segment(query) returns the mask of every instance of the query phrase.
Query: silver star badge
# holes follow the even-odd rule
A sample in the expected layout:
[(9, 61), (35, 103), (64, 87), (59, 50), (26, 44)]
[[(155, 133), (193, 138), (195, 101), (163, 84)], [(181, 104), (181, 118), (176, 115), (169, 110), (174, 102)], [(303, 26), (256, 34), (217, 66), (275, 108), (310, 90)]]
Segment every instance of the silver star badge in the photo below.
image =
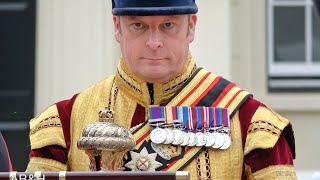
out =
[(157, 161), (156, 162), (157, 153), (153, 153), (149, 154), (145, 146), (141, 151), (140, 153), (135, 153), (137, 152), (130, 151), (131, 159), (133, 159), (129, 162), (125, 164), (125, 167), (129, 168), (133, 171), (155, 171), (155, 169), (163, 165)]

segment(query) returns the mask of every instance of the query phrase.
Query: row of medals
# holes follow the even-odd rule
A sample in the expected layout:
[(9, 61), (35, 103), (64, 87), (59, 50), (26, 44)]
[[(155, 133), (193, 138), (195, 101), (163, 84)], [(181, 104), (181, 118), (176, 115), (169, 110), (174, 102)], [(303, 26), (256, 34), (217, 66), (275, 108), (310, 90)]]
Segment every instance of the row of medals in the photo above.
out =
[(224, 129), (223, 127), (219, 128), (212, 128), (208, 129), (203, 132), (199, 131), (195, 133), (190, 131), (186, 132), (182, 129), (176, 128), (174, 129), (157, 127), (151, 131), (150, 138), (151, 141), (156, 144), (171, 144), (176, 145), (194, 147), (194, 146), (203, 147), (201, 146), (211, 147), (217, 149), (225, 149), (229, 148), (231, 144), (231, 140), (228, 134), (228, 129)]

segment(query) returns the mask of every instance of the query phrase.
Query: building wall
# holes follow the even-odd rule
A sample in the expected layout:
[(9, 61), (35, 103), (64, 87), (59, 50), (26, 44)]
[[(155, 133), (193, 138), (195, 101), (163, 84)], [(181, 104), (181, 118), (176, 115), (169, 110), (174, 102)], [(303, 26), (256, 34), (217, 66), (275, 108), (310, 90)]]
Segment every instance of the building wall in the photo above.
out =
[(35, 110), (37, 114), (53, 103), (60, 100), (70, 98), (76, 93), (80, 92), (93, 83), (102, 79), (106, 76), (114, 73), (117, 63), (116, 61), (119, 56), (118, 44), (114, 41), (112, 19), (110, 15), (110, 7), (111, 1), (101, 0), (78, 0), (76, 4), (74, 0), (39, 0), (37, 4), (37, 35), (36, 92), (36, 103)]
[(269, 93), (267, 90), (267, 36), (267, 28), (266, 1), (260, 0), (249, 0), (245, 1), (239, 0), (233, 0), (231, 4), (231, 27), (232, 31), (231, 36), (232, 51), (231, 60), (232, 78), (239, 86), (244, 88), (253, 93), (255, 98), (264, 102), (269, 106), (291, 121), (295, 132), (296, 144), (296, 153), (297, 157), (294, 162), (297, 170), (304, 171), (320, 170), (320, 157), (316, 155), (320, 148), (319, 140), (320, 132), (315, 128), (320, 127), (320, 93)]
[[(198, 1), (199, 8), (196, 38), (191, 46), (191, 50), (199, 65), (215, 73), (230, 78), (240, 86), (254, 94), (257, 99), (261, 100), (292, 121), (296, 137), (297, 158), (295, 162), (297, 170), (319, 170), (320, 157), (315, 154), (319, 151), (320, 145), (317, 139), (320, 135), (315, 128), (320, 126), (319, 116), (320, 112), (320, 96), (316, 94), (268, 94), (266, 85), (267, 79), (266, 64), (266, 8), (264, 0), (219, 0), (211, 1)], [(76, 4), (71, 0), (38, 0), (37, 51), (36, 108), (36, 115), (42, 111), (51, 104), (59, 100), (69, 98), (74, 94), (81, 91), (93, 83), (102, 79), (115, 71), (120, 51), (117, 44), (114, 40), (110, 0), (78, 0)]]

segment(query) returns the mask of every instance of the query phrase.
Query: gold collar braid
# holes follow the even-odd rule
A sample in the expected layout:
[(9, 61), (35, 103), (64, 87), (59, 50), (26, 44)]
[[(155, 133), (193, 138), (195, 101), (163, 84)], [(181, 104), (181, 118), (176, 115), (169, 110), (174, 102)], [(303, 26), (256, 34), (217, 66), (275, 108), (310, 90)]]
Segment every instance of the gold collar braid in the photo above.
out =
[[(151, 99), (147, 84), (148, 83), (140, 79), (136, 76), (132, 74), (126, 65), (122, 57), (118, 66), (117, 72), (115, 76), (115, 82), (117, 87), (119, 88), (120, 92), (128, 96), (138, 103), (145, 107), (149, 107)], [(176, 76), (170, 80), (164, 83), (157, 83), (153, 84), (154, 96), (153, 95), (154, 104), (157, 105), (163, 104), (187, 81), (196, 70), (196, 65), (193, 59), (191, 54), (189, 53), (188, 59), (181, 72)]]

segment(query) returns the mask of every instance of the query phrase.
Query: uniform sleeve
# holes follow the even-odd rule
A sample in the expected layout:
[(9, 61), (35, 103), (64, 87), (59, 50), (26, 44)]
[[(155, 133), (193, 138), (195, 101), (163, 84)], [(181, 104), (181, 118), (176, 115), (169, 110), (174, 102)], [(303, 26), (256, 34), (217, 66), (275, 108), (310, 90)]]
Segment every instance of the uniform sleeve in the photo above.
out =
[(30, 134), (31, 152), (29, 156), (30, 160), (26, 171), (65, 171), (67, 168), (66, 161), (67, 163), (67, 158), (66, 145), (62, 125), (58, 111), (57, 106), (53, 105), (37, 117), (30, 121)]
[(293, 132), (289, 121), (273, 111), (269, 108), (257, 101), (251, 100), (252, 102), (247, 103), (241, 113), (246, 113), (245, 108), (252, 113), (247, 120), (242, 119), (243, 122), (248, 122), (246, 128), (242, 128), (242, 132), (244, 152), (244, 167), (246, 179), (297, 179), (293, 164), (293, 159), (295, 156)]
[(68, 170), (68, 153), (70, 146), (70, 117), (72, 109), (74, 102), (78, 95), (79, 94), (75, 94), (71, 99), (58, 102), (50, 107), (40, 115), (30, 121), (30, 132), (31, 152), (29, 156), (30, 160), (26, 171), (64, 171)]

